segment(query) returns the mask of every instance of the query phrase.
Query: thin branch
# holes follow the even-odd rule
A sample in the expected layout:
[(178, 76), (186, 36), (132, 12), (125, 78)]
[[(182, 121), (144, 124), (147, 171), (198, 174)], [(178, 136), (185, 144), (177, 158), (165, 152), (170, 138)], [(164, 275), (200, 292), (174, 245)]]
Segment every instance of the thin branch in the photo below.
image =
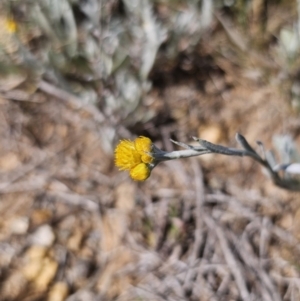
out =
[(275, 185), (284, 189), (292, 191), (300, 191), (300, 182), (294, 179), (290, 178), (286, 178), (280, 177), (279, 172), (278, 166), (274, 160), (270, 160), (270, 155), (264, 149), (262, 141), (258, 143), (263, 153), (263, 157), (260, 156), (248, 142), (245, 137), (238, 133), (237, 132), (236, 137), (237, 142), (241, 145), (242, 149), (233, 148), (229, 148), (221, 145), (215, 144), (205, 140), (199, 138), (191, 137), (202, 146), (196, 146), (188, 145), (184, 143), (171, 140), (174, 144), (179, 145), (187, 150), (182, 150), (170, 152), (165, 152), (155, 147), (151, 154), (155, 159), (154, 167), (161, 161), (170, 160), (198, 156), (210, 153), (220, 154), (230, 156), (239, 156), (241, 157), (246, 156), (251, 158), (255, 160), (267, 170), (270, 177)]

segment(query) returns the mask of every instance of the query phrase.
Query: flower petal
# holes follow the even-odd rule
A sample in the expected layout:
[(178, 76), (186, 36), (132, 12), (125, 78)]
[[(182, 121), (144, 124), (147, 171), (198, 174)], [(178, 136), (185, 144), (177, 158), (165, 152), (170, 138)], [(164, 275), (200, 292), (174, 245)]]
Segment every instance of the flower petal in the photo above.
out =
[(141, 163), (139, 164), (130, 170), (130, 175), (133, 180), (138, 181), (145, 181), (150, 175), (151, 171), (150, 167), (146, 164), (145, 163)]
[(121, 170), (129, 170), (137, 165), (142, 162), (141, 160), (141, 156), (136, 150), (134, 142), (127, 140), (121, 140), (119, 144), (117, 146), (115, 150), (115, 165)]
[(143, 136), (141, 136), (135, 139), (135, 146), (136, 150), (140, 153), (142, 162), (146, 163), (150, 163), (152, 162), (154, 158), (149, 154), (146, 153), (151, 153), (152, 149), (152, 143), (151, 139), (148, 138)]

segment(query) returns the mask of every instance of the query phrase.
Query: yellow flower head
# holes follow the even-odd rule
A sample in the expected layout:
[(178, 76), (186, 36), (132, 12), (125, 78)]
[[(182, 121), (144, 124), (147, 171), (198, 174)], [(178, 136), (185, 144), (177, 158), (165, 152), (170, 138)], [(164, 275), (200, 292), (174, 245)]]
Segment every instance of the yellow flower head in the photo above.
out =
[(151, 171), (148, 165), (144, 163), (141, 163), (139, 164), (130, 170), (130, 175), (133, 180), (140, 181), (145, 181), (150, 175)]
[(17, 25), (15, 21), (12, 19), (7, 19), (5, 23), (6, 30), (10, 33), (15, 33), (17, 29)]
[(121, 140), (117, 146), (115, 150), (115, 165), (121, 170), (130, 170), (130, 175), (133, 179), (138, 181), (142, 181), (146, 180), (149, 176), (151, 172), (151, 168), (150, 164), (153, 160), (153, 157), (151, 156), (152, 146), (152, 141), (146, 137), (140, 136), (133, 141), (127, 140)]

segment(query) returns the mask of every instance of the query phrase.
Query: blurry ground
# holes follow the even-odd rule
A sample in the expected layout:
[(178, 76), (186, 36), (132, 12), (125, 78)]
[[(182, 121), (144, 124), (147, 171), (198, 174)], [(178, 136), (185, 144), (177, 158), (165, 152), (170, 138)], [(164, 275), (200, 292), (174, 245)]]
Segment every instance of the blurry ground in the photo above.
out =
[(118, 122), (89, 107), (78, 108), (75, 98), (52, 85), (41, 82), (37, 91), (27, 100), (19, 100), (2, 92), (0, 99), (0, 272), (0, 300), (47, 300), (51, 301), (100, 300), (300, 300), (299, 266), (300, 246), (300, 209), (299, 194), (285, 191), (275, 187), (257, 164), (249, 159), (211, 155), (164, 163), (154, 169), (150, 178), (144, 183), (133, 182), (126, 173), (117, 171), (113, 163), (113, 150), (101, 133), (108, 129), (118, 132), (118, 138), (148, 135), (156, 145), (166, 150), (174, 149), (168, 138), (190, 143), (190, 136), (198, 136), (212, 142), (236, 147), (234, 136), (236, 132), (242, 133), (253, 146), (256, 140), (264, 142), (266, 148), (271, 148), (273, 135), (288, 134), (299, 142), (300, 124), (299, 115), (291, 103), (290, 87), (297, 78), (295, 68), (285, 70), (276, 59), (275, 34), (293, 15), (289, 6), (284, 5), (270, 11), (269, 29), (263, 35), (256, 26), (255, 13), (249, 30), (250, 36), (239, 35), (229, 28), (229, 20), (217, 15), (210, 32), (193, 52), (180, 55), (178, 59), (168, 62), (158, 57), (150, 76), (153, 86), (133, 116), (150, 112), (154, 115), (146, 122)]

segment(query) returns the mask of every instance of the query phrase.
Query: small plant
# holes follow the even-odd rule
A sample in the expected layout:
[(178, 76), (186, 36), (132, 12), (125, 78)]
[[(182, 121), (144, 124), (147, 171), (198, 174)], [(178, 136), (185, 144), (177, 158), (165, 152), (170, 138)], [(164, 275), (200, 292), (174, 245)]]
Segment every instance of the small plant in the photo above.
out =
[[(261, 149), (262, 155), (259, 155), (250, 145), (244, 136), (238, 133), (236, 135), (236, 141), (241, 145), (242, 149), (230, 148), (220, 145), (215, 144), (199, 138), (191, 137), (201, 145), (199, 146), (194, 146), (172, 140), (173, 143), (185, 148), (185, 150), (166, 152), (155, 146), (149, 138), (141, 136), (134, 141), (126, 140), (121, 140), (115, 150), (115, 164), (121, 170), (129, 170), (132, 179), (138, 181), (145, 181), (150, 175), (153, 168), (158, 164), (163, 161), (192, 157), (210, 153), (220, 154), (230, 156), (250, 157), (256, 161), (266, 169), (274, 184), (285, 189), (295, 191), (300, 191), (300, 182), (295, 179), (290, 177), (291, 174), (300, 174), (300, 163), (277, 164), (271, 151), (265, 151), (264, 147), (262, 142), (258, 141), (257, 142)], [(279, 176), (281, 171), (283, 171), (283, 176)]]

